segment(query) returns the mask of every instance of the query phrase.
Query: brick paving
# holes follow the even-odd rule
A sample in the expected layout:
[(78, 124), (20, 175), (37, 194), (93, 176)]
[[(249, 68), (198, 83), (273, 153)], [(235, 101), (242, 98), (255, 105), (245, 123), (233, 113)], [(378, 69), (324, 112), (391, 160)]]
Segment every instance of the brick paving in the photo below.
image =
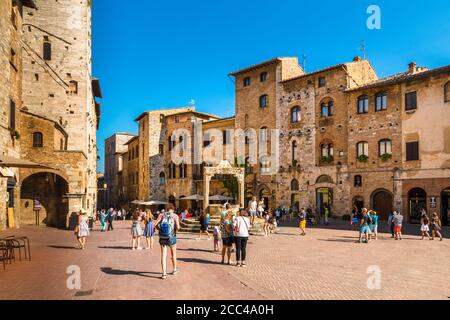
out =
[[(29, 236), (32, 242), (32, 262), (18, 262), (8, 266), (6, 271), (0, 270), (0, 299), (147, 299), (164, 299), (187, 300), (220, 299), (242, 300), (247, 299), (290, 299), (301, 300), (308, 299), (448, 299), (450, 295), (450, 233), (448, 229), (443, 232), (447, 239), (442, 242), (425, 240), (420, 242), (416, 235), (418, 226), (408, 226), (404, 241), (392, 241), (387, 234), (382, 234), (379, 240), (368, 245), (356, 243), (356, 233), (352, 231), (342, 222), (335, 221), (330, 227), (310, 228), (306, 237), (299, 236), (296, 227), (288, 225), (281, 227), (280, 233), (268, 239), (261, 237), (252, 237), (249, 246), (248, 269), (219, 265), (220, 256), (211, 252), (213, 243), (205, 240), (196, 241), (194, 235), (179, 234), (179, 266), (182, 273), (160, 281), (160, 251), (155, 239), (155, 249), (151, 251), (130, 251), (129, 222), (117, 223), (114, 232), (104, 233), (94, 231), (88, 239), (87, 249), (83, 251), (74, 249), (74, 238), (71, 232), (52, 229), (27, 228), (0, 233), (0, 237), (13, 234)], [(66, 284), (67, 276), (66, 271), (71, 264), (81, 267), (82, 290), (68, 290)], [(367, 283), (369, 266), (378, 266), (382, 273), (380, 290), (368, 290)]]

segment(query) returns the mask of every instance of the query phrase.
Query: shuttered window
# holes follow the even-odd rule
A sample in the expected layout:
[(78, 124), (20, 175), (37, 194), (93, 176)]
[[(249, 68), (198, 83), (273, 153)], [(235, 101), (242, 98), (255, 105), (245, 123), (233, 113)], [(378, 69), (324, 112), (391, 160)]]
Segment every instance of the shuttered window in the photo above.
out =
[(406, 161), (418, 161), (419, 159), (419, 142), (409, 142), (411, 143), (406, 143)]
[(416, 110), (417, 108), (417, 92), (409, 92), (411, 93), (407, 93), (405, 97), (406, 105), (406, 111), (412, 110)]

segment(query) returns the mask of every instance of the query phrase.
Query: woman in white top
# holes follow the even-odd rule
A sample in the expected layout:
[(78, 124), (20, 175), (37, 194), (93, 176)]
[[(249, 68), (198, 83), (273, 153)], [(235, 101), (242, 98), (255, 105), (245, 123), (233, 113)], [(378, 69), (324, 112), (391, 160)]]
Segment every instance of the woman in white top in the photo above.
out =
[(242, 209), (239, 214), (239, 216), (235, 219), (234, 224), (235, 235), (236, 249), (236, 253), (237, 267), (246, 267), (246, 252), (247, 244), (249, 236), (250, 223), (247, 212)]

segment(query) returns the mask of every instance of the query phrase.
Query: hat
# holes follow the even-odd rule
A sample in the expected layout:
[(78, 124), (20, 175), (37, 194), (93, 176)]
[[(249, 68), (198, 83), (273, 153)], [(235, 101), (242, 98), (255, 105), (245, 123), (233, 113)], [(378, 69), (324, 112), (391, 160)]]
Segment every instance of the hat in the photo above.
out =
[(84, 215), (88, 213), (87, 212), (85, 209), (81, 209), (80, 212), (80, 214)]

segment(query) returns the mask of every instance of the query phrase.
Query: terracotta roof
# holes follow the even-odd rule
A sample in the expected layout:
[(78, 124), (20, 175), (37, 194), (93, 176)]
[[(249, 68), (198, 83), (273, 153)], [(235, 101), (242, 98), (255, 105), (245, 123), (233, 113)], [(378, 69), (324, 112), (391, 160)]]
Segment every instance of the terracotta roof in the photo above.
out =
[(125, 145), (129, 145), (130, 144), (139, 138), (139, 136), (134, 136), (136, 137), (131, 138), (129, 141), (124, 144)]
[(377, 87), (397, 84), (405, 82), (410, 82), (412, 81), (424, 79), (432, 76), (441, 74), (446, 73), (450, 73), (450, 65), (437, 68), (412, 74), (408, 72), (401, 73), (390, 76), (357, 88), (353, 88), (346, 91), (348, 92), (355, 91), (364, 89), (368, 89)]
[(253, 70), (259, 68), (276, 63), (280, 62), (284, 59), (287, 59), (287, 57), (278, 57), (271, 59), (261, 63), (256, 64), (240, 70), (233, 72), (228, 75), (232, 76), (236, 76), (240, 74), (248, 72)]
[(317, 75), (317, 74), (329, 71), (340, 68), (345, 67), (346, 65), (345, 63), (341, 63), (341, 64), (336, 65), (322, 69), (312, 72), (308, 73), (292, 78), (281, 81), (282, 83), (286, 83), (292, 81), (303, 78), (306, 78), (310, 76)]

